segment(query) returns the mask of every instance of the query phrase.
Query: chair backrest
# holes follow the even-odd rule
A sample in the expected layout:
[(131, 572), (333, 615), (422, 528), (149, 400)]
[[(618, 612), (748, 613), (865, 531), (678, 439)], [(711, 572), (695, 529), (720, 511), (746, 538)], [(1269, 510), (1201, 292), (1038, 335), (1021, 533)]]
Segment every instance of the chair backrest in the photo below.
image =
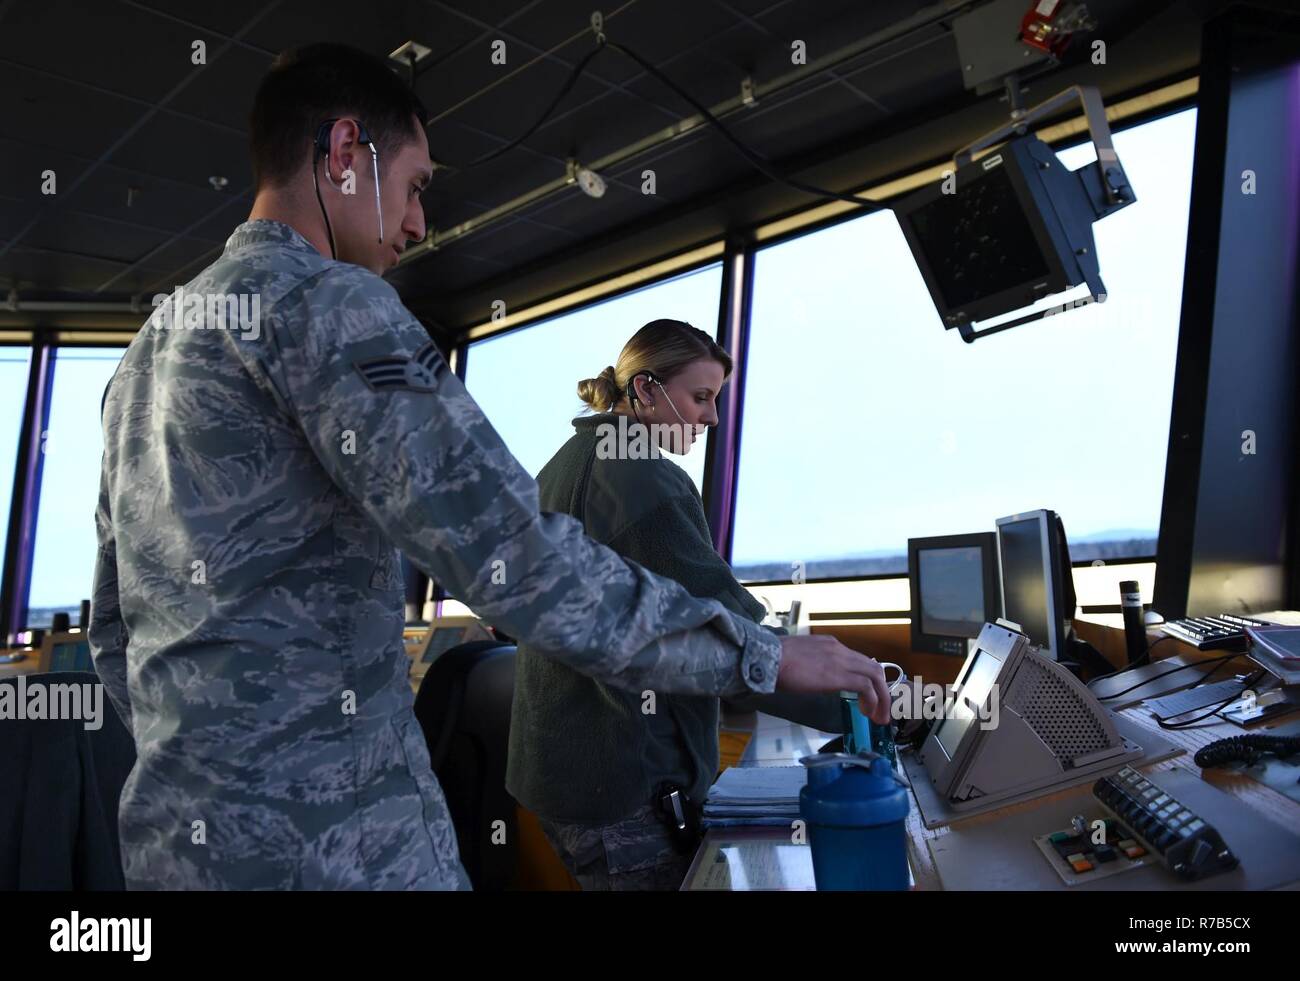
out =
[[(58, 890), (120, 890), (125, 888), (118, 835), (118, 807), (121, 791), (136, 759), (133, 738), (100, 688), (98, 728), (88, 730), (84, 703), (82, 718), (48, 718), (56, 699), (63, 709), (73, 703), (57, 699), (56, 692), (71, 694), (71, 689), (51, 689), (56, 685), (98, 686), (99, 679), (92, 671), (26, 674), (20, 686), (18, 678), (0, 679), (0, 696), (15, 707), (22, 696), (25, 717), (43, 697), (45, 718), (6, 718), (0, 726), (0, 871), (0, 890), (25, 889)], [(35, 694), (35, 686), (45, 686), (45, 693)]]
[(431, 764), (446, 797), (458, 840), (462, 864), (476, 890), (502, 890), (512, 881), (516, 860), (516, 804), (505, 788), (516, 648), (496, 641), (476, 641), (450, 649), (435, 660), (422, 680), (413, 708), (428, 743)]

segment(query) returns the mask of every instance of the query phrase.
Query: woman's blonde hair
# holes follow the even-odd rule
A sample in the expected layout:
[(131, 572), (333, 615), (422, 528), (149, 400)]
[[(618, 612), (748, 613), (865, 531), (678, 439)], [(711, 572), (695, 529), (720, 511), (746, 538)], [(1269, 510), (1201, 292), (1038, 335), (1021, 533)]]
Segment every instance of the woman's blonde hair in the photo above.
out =
[(727, 352), (709, 335), (687, 323), (668, 319), (659, 319), (646, 324), (626, 343), (614, 365), (608, 366), (595, 377), (581, 380), (577, 387), (579, 398), (596, 411), (610, 411), (626, 400), (629, 382), (638, 374), (650, 371), (660, 382), (667, 382), (692, 362), (706, 358), (718, 362), (724, 369), (724, 379), (730, 375), (734, 363)]

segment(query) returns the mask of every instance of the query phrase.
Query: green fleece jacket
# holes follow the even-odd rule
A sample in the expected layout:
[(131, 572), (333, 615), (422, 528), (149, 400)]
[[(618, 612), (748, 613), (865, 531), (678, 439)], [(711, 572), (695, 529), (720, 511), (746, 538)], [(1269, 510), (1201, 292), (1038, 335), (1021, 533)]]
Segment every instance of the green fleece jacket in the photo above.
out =
[[(547, 820), (601, 823), (619, 820), (649, 802), (661, 783), (685, 788), (692, 799), (701, 803), (718, 769), (718, 698), (626, 691), (599, 682), (521, 645), (518, 649), (506, 785), (513, 796), (526, 807)], [(587, 535), (648, 570), (679, 582), (694, 596), (716, 599), (730, 610), (758, 622), (765, 608), (744, 589), (714, 549), (700, 495), (686, 472), (666, 455), (656, 459), (606, 459), (597, 452), (604, 423), (618, 427), (618, 414), (600, 413), (574, 419), (575, 433), (538, 475), (542, 511), (566, 513), (582, 519)], [(743, 711), (755, 709), (832, 731), (840, 726), (837, 697), (781, 694), (752, 697), (731, 706)]]

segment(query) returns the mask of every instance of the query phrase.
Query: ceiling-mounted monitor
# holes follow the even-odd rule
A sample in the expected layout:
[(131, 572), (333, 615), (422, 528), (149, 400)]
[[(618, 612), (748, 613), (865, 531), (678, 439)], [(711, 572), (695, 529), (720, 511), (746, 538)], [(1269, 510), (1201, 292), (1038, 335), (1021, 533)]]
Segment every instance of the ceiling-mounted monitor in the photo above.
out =
[[(954, 170), (895, 205), (894, 210), (945, 328), (957, 328), (966, 342), (1063, 310), (1064, 304), (978, 330), (975, 324), (1018, 311), (1084, 283), (1090, 288), (1088, 298), (1069, 302), (1069, 306), (1106, 299), (1091, 224), (1136, 200), (1113, 149), (1100, 98), (1094, 89), (1074, 88), (1025, 113), (1015, 123), (991, 133), (956, 153)], [(1045, 142), (1024, 133), (1027, 122), (1058, 110), (1077, 97), (1083, 101), (1099, 159), (1073, 172), (1064, 166)], [(975, 161), (974, 152), (1007, 136), (1012, 138)]]

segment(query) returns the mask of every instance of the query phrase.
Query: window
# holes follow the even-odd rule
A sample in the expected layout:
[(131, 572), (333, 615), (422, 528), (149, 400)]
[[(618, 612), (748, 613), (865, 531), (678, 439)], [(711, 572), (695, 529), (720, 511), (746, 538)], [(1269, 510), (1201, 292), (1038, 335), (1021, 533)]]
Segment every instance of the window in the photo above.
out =
[[(614, 363), (625, 342), (645, 323), (662, 318), (683, 320), (716, 336), (722, 273), (721, 264), (715, 264), (564, 315), (470, 345), (466, 368), (467, 387), (514, 455), (531, 475), (536, 475), (574, 431), (570, 421), (587, 409), (576, 395), (577, 383)], [(701, 489), (708, 433), (684, 457), (664, 456), (680, 464)]]
[(67, 611), (75, 624), (81, 600), (90, 598), (97, 544), (94, 515), (97, 504), (102, 453), (102, 432), (99, 422), (103, 393), (125, 350), (121, 348), (66, 348), (57, 350), (48, 427), (42, 439), (43, 465), (26, 626), (49, 627), (55, 612)]
[[(1180, 308), (1196, 111), (1188, 110), (1116, 133), (1115, 143), (1139, 201), (1093, 227), (1108, 299), (968, 345), (944, 330), (892, 212), (880, 211), (757, 252), (732, 558), (738, 577), (753, 580), (791, 580), (793, 570), (817, 578), (906, 573), (906, 538), (993, 529), (996, 517), (1047, 506), (1062, 514), (1075, 561), (1154, 555), (1160, 515)], [(1094, 158), (1091, 144), (1068, 149), (1059, 156), (1072, 169)]]
[(30, 349), (14, 347), (0, 348), (0, 556), (3, 556), (6, 545), (18, 446), (27, 392), (31, 353)]

